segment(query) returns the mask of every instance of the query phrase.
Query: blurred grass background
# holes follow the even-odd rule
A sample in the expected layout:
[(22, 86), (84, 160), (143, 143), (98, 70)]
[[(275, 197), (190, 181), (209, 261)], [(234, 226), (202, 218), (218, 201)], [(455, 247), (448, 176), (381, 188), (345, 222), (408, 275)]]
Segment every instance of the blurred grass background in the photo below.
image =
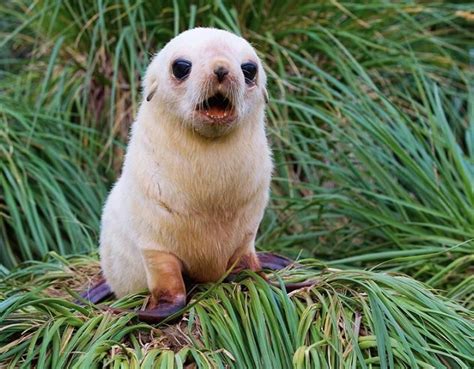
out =
[(151, 56), (177, 33), (194, 26), (213, 26), (239, 33), (253, 44), (266, 64), (269, 81), (270, 103), (267, 109), (268, 132), (274, 152), (275, 168), (271, 202), (259, 232), (258, 247), (295, 257), (318, 259), (322, 265), (343, 270), (361, 268), (404, 273), (426, 284), (454, 302), (470, 310), (474, 305), (474, 79), (474, 12), (470, 2), (418, 1), (239, 1), (102, 1), (19, 0), (0, 3), (0, 185), (0, 270), (5, 276), (21, 262), (51, 255), (85, 254), (96, 251), (101, 207), (110, 186), (119, 173), (129, 129), (141, 99), (140, 78)]

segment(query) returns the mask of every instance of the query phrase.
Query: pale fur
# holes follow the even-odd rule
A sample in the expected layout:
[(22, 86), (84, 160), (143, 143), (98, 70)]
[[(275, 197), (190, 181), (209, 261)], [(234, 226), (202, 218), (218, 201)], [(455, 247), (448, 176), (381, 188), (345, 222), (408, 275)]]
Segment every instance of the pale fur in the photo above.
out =
[[(252, 47), (244, 39), (225, 31), (207, 28), (197, 28), (178, 35), (155, 56), (147, 70), (143, 86), (144, 98), (133, 126), (122, 172), (107, 200), (103, 211), (100, 242), (101, 264), (105, 278), (118, 297), (147, 288), (147, 282), (142, 250), (159, 250), (174, 254), (184, 263), (185, 273), (199, 282), (216, 281), (224, 274), (230, 258), (236, 253), (255, 252), (254, 245), (255, 236), (267, 202), (272, 168), (271, 155), (264, 128), (265, 75), (261, 63)], [(237, 121), (229, 126), (208, 128), (192, 115), (196, 102), (210, 89), (209, 80), (212, 76), (212, 68), (216, 60), (225, 61), (230, 69), (230, 77), (235, 79), (234, 97), (238, 115)], [(178, 85), (171, 75), (171, 63), (177, 57), (185, 57), (193, 62), (191, 76), (184, 82)], [(250, 59), (259, 65), (256, 85), (250, 88), (245, 84), (240, 65)], [(150, 101), (145, 100), (149, 93), (153, 95)]]

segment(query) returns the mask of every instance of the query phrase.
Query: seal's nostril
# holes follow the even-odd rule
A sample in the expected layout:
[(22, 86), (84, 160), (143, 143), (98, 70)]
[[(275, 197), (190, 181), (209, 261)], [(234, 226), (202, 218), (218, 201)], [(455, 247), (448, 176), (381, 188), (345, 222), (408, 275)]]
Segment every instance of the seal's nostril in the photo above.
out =
[(225, 67), (219, 66), (214, 71), (214, 73), (217, 77), (219, 83), (222, 83), (225, 78), (229, 72)]

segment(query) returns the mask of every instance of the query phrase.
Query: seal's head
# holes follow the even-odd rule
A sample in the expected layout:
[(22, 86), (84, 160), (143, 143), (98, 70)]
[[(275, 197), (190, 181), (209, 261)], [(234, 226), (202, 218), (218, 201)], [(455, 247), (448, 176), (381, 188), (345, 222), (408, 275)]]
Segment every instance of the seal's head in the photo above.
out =
[(251, 116), (262, 111), (267, 97), (265, 88), (266, 78), (261, 62), (252, 46), (244, 39), (227, 31), (210, 28), (196, 28), (184, 32), (174, 38), (154, 57), (147, 70), (144, 81), (144, 96), (148, 104), (173, 117), (171, 121), (180, 123), (206, 137), (213, 138), (225, 135), (238, 125), (251, 124)]

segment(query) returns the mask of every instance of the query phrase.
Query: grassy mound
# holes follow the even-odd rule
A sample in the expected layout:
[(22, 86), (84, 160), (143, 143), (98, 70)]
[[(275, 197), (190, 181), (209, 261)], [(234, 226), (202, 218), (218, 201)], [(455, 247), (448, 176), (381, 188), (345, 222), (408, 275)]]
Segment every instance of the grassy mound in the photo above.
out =
[[(461, 2), (313, 1), (299, 0), (257, 1), (198, 0), (191, 2), (176, 0), (130, 2), (119, 0), (19, 0), (0, 3), (0, 277), (0, 367), (6, 367), (217, 368), (473, 368), (472, 350), (474, 294), (474, 159), (473, 48), (474, 18), (470, 4)], [(195, 26), (214, 26), (241, 34), (257, 47), (269, 77), (268, 131), (274, 152), (275, 172), (270, 203), (260, 229), (258, 244), (285, 254), (325, 260), (324, 265), (308, 258), (303, 269), (278, 272), (274, 280), (314, 280), (314, 286), (288, 295), (249, 274), (236, 283), (200, 287), (182, 321), (154, 327), (137, 322), (133, 314), (113, 315), (95, 307), (75, 305), (76, 293), (99, 275), (96, 258), (58, 256), (90, 252), (96, 248), (101, 204), (119, 170), (129, 128), (140, 102), (140, 77), (152, 54), (176, 33)], [(146, 293), (111, 302), (115, 306), (135, 309), (146, 305)], [(16, 265), (30, 259), (41, 260), (47, 254), (46, 261)]]
[[(382, 368), (470, 368), (474, 363), (471, 337), (474, 327), (467, 310), (435, 294), (419, 282), (402, 275), (364, 271), (327, 269), (315, 260), (303, 260), (304, 268), (280, 271), (271, 278), (282, 283), (309, 280), (314, 281), (314, 286), (287, 294), (282, 290), (271, 286), (256, 275), (243, 274), (239, 282), (200, 286), (183, 317), (174, 323), (152, 326), (138, 322), (133, 313), (116, 315), (95, 306), (76, 305), (77, 292), (96, 279), (99, 272), (97, 260), (91, 257), (61, 257), (53, 253), (43, 262), (31, 262), (7, 274), (0, 285), (0, 366), (10, 367), (95, 368), (247, 368), (333, 368), (337, 367)], [(130, 309), (142, 308), (146, 302), (145, 293), (107, 302), (112, 306)]]

